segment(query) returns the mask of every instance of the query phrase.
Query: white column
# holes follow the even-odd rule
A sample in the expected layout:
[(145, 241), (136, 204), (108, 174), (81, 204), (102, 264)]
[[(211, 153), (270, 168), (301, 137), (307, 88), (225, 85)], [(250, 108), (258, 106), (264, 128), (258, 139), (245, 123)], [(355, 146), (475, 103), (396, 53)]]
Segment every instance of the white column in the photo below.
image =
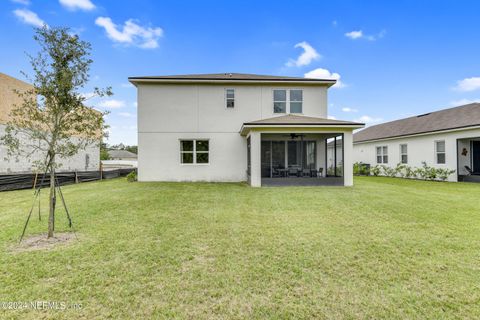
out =
[(343, 162), (344, 166), (343, 170), (344, 172), (344, 185), (347, 186), (353, 186), (353, 138), (352, 131), (346, 131), (348, 132), (344, 132), (343, 140), (344, 156)]
[(250, 185), (253, 187), (261, 187), (261, 133), (253, 131), (251, 131), (250, 136), (250, 141), (251, 151), (250, 153), (251, 157), (250, 162), (251, 160), (251, 168)]

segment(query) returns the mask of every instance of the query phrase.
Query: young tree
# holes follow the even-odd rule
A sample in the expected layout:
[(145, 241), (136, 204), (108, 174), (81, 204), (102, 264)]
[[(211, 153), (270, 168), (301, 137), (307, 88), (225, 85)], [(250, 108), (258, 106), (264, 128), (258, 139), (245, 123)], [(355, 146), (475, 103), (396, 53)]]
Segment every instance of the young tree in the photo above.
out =
[[(89, 57), (91, 46), (88, 42), (82, 41), (76, 35), (72, 35), (68, 28), (50, 28), (45, 26), (35, 29), (34, 38), (40, 46), (40, 52), (35, 56), (29, 56), (33, 72), (33, 78), (24, 73), (32, 84), (33, 89), (25, 92), (16, 92), (23, 102), (13, 107), (2, 141), (7, 147), (9, 156), (20, 156), (29, 157), (34, 154), (43, 155), (45, 160), (37, 160), (33, 163), (38, 169), (47, 172), (50, 177), (50, 184), (48, 234), (49, 238), (53, 236), (55, 215), (55, 171), (60, 165), (58, 160), (71, 157), (91, 144), (100, 144), (106, 128), (103, 118), (104, 114), (85, 105), (85, 101), (89, 98), (79, 92), (87, 83), (89, 79), (89, 71), (92, 61)], [(95, 88), (93, 96), (101, 97), (112, 94), (110, 88), (104, 89)]]

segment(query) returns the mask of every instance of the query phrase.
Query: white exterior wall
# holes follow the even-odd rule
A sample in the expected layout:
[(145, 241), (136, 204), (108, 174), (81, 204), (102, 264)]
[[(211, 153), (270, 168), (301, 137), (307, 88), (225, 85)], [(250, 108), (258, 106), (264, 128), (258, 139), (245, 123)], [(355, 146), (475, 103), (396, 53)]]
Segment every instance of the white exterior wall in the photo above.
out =
[[(93, 145), (86, 148), (86, 150), (81, 151), (74, 156), (67, 159), (57, 159), (61, 166), (57, 171), (92, 171), (99, 170), (100, 162), (100, 150), (99, 145)], [(0, 174), (21, 173), (29, 173), (34, 171), (33, 162), (39, 160), (44, 161), (46, 155), (37, 153), (32, 155), (30, 158), (20, 157), (16, 158), (15, 156), (11, 157), (7, 157), (7, 150), (4, 145), (0, 144)], [(5, 125), (0, 124), (0, 136), (5, 135)], [(88, 154), (88, 166), (86, 159)]]
[[(303, 115), (327, 118), (327, 86), (289, 86), (257, 85), (190, 85), (138, 84), (138, 177), (140, 181), (247, 181), (247, 153), (246, 138), (238, 134), (243, 123), (283, 115), (273, 113), (273, 89), (303, 89)], [(209, 164), (180, 164), (180, 139), (209, 139)], [(235, 88), (235, 107), (231, 109), (225, 107), (225, 88)]]
[[(421, 167), (424, 160), (430, 166), (438, 168), (447, 168), (456, 171), (447, 179), (450, 181), (457, 181), (457, 174), (464, 175), (468, 174), (463, 166), (470, 164), (470, 144), (460, 141), (458, 149), (458, 153), (462, 153), (462, 148), (466, 147), (468, 151), (468, 156), (459, 155), (459, 172), (457, 173), (457, 139), (463, 139), (476, 138), (480, 137), (480, 129), (473, 129), (469, 130), (462, 130), (440, 133), (421, 135), (392, 139), (388, 139), (363, 143), (355, 143), (353, 147), (353, 158), (354, 162), (361, 162), (369, 164), (373, 166), (377, 165), (376, 158), (376, 146), (388, 146), (388, 166), (395, 167), (400, 161), (400, 144), (407, 144), (408, 154), (408, 165), (412, 167)], [(446, 164), (436, 164), (435, 151), (435, 141), (444, 140), (446, 151)]]

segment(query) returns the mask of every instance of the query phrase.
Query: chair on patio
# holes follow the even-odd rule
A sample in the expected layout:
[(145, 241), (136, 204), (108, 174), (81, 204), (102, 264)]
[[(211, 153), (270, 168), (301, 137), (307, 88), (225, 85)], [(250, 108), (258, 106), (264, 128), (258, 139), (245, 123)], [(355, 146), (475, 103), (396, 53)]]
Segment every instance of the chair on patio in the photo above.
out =
[(273, 167), (272, 176), (273, 177), (283, 177), (284, 175), (282, 168), (278, 167), (274, 168)]
[(470, 176), (471, 175), (480, 175), (480, 173), (477, 173), (472, 170), (469, 166), (464, 166), (465, 170), (466, 169)]
[(303, 169), (302, 169), (301, 173), (302, 177), (309, 177), (313, 176), (311, 174), (311, 169), (305, 168)]
[(288, 170), (288, 175), (289, 177), (293, 176), (298, 177), (299, 175), (299, 169), (295, 167), (290, 167)]

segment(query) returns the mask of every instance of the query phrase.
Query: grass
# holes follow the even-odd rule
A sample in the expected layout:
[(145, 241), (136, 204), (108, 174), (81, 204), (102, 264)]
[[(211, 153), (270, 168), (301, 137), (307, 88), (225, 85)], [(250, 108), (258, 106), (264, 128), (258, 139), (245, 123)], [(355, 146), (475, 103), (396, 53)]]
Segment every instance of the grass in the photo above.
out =
[[(70, 307), (65, 310), (0, 310), (0, 318), (39, 319), (82, 319), (100, 318), (123, 319), (145, 318), (234, 319), (260, 319), (321, 318), (332, 319), (479, 318), (480, 311), (480, 184), (423, 182), (388, 178), (356, 178), (354, 188), (329, 187), (251, 188), (243, 184), (173, 183), (129, 183), (121, 179), (67, 186), (63, 188), (80, 240), (45, 251), (17, 252), (12, 250), (20, 234), (32, 197), (32, 190), (0, 193), (0, 301), (62, 301)], [(37, 234), (46, 230), (46, 210), (43, 221), (33, 218), (27, 234)], [(67, 231), (64, 215), (60, 210), (56, 229)], [(72, 304), (81, 304), (81, 309), (70, 308)], [(43, 197), (42, 207), (46, 208), (47, 202)]]

